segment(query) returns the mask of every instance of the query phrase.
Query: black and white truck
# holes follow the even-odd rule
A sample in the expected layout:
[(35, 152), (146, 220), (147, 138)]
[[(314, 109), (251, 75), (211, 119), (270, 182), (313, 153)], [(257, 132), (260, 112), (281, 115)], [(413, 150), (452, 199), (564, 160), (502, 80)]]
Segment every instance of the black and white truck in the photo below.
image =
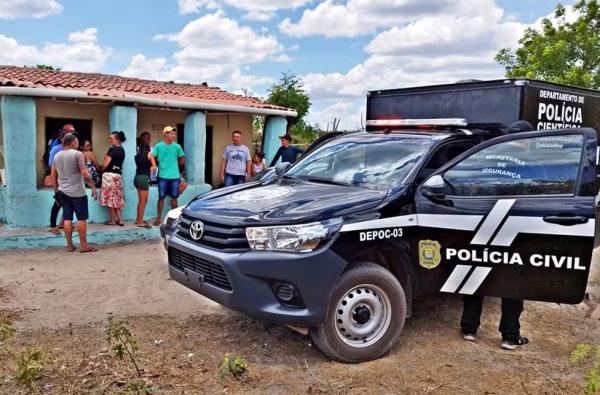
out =
[[(296, 163), (269, 181), (256, 181), (207, 193), (194, 199), (169, 226), (167, 246), (170, 276), (181, 284), (221, 304), (258, 319), (307, 329), (315, 344), (330, 358), (346, 362), (358, 362), (381, 357), (399, 337), (417, 296), (439, 292), (482, 295), (576, 304), (584, 297), (594, 247), (597, 182), (597, 134), (600, 92), (527, 80), (501, 80), (370, 92), (367, 101), (367, 132), (339, 135), (320, 142)], [(525, 119), (540, 131), (507, 133), (508, 124)]]

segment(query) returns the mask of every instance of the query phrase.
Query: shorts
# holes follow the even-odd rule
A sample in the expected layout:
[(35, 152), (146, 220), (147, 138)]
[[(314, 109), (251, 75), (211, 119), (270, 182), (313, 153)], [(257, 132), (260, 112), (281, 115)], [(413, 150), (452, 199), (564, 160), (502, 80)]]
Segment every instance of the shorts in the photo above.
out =
[(71, 197), (59, 191), (57, 193), (57, 197), (62, 207), (63, 211), (63, 219), (69, 221), (73, 221), (73, 213), (79, 221), (84, 221), (88, 220), (89, 216), (88, 207), (88, 199), (87, 195), (79, 197)]
[(159, 177), (158, 179), (159, 199), (164, 199), (167, 195), (176, 200), (179, 196), (179, 189), (180, 179), (165, 179)]
[(142, 191), (149, 191), (150, 177), (149, 175), (142, 174), (138, 174), (140, 175), (135, 175), (134, 180), (134, 186), (138, 189)]

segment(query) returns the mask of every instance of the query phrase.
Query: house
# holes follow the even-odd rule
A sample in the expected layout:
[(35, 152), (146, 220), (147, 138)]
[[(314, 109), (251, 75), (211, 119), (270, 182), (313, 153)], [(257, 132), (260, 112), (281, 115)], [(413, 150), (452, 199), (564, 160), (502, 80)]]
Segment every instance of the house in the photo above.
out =
[[(134, 220), (137, 196), (134, 186), (136, 137), (144, 131), (151, 132), (153, 145), (162, 139), (161, 131), (165, 125), (178, 126), (178, 140), (186, 153), (185, 171), (189, 187), (181, 198), (181, 202), (188, 202), (192, 197), (218, 186), (221, 157), (224, 148), (231, 140), (231, 131), (242, 130), (246, 145), (251, 146), (253, 115), (266, 116), (263, 138), (263, 149), (268, 159), (273, 157), (279, 145), (278, 136), (285, 133), (288, 118), (297, 116), (294, 110), (268, 104), (258, 99), (236, 95), (205, 84), (190, 84), (147, 80), (110, 75), (46, 70), (26, 67), (0, 66), (0, 145), (4, 147), (0, 152), (0, 178), (0, 222), (4, 222), (10, 227), (42, 227), (48, 225), (50, 208), (53, 202), (53, 190), (42, 185), (46, 171), (42, 159), (50, 141), (64, 123), (73, 123), (80, 138), (90, 140), (100, 162), (108, 149), (108, 138), (111, 131), (122, 130), (128, 139), (123, 146), (126, 152), (123, 175), (125, 190), (126, 206), (123, 213), (126, 220)], [(103, 222), (106, 218), (106, 210), (97, 203), (90, 203), (90, 222)], [(151, 190), (146, 215), (150, 218), (155, 212), (157, 192)]]

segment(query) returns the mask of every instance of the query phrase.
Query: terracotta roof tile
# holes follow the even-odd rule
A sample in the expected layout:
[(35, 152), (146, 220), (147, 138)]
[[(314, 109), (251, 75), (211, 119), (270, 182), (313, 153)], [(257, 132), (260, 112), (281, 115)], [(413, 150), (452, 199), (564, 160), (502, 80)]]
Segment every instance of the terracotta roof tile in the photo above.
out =
[(269, 109), (288, 110), (283, 107), (268, 104), (256, 98), (245, 97), (227, 92), (217, 87), (212, 87), (204, 83), (200, 84), (178, 83), (142, 79), (95, 73), (88, 73), (44, 70), (30, 67), (0, 66), (0, 86), (11, 86), (37, 88), (49, 88), (86, 91), (90, 96), (103, 97), (117, 97), (125, 95), (132, 95), (158, 99), (189, 101), (201, 103), (217, 103)]

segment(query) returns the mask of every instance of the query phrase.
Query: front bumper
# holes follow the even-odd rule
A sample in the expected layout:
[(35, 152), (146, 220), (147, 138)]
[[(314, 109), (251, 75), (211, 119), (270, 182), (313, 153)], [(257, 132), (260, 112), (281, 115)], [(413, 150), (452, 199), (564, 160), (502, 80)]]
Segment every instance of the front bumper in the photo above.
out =
[[(219, 266), (226, 276), (229, 287), (221, 285), (223, 275), (216, 273), (212, 283), (206, 282), (204, 276), (188, 268), (181, 270), (169, 262), (169, 272), (172, 279), (208, 298), (251, 317), (268, 322), (306, 327), (318, 325), (324, 321), (331, 292), (341, 273), (347, 265), (346, 261), (326, 247), (310, 253), (291, 253), (252, 251), (237, 253), (222, 252), (197, 245), (181, 238), (175, 233), (167, 240), (168, 248), (192, 255), (200, 260)], [(275, 282), (283, 282), (291, 284), (298, 290), (305, 304), (305, 308), (285, 307), (277, 298), (270, 284)]]

